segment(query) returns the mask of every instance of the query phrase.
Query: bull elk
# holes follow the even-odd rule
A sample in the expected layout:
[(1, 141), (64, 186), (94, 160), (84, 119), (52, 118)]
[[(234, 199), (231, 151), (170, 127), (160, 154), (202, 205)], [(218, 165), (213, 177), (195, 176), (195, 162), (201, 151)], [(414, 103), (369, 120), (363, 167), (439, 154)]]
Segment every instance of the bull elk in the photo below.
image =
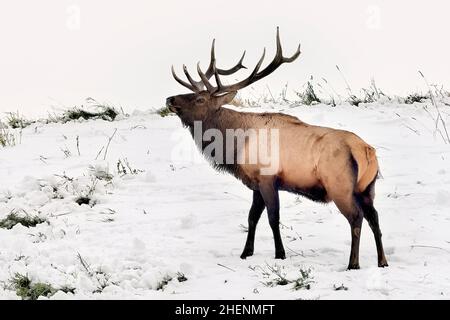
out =
[[(276, 259), (286, 259), (279, 227), (280, 214), (279, 191), (286, 191), (301, 195), (318, 202), (327, 203), (333, 201), (348, 221), (351, 228), (351, 250), (348, 269), (359, 269), (359, 247), (362, 222), (365, 217), (373, 232), (377, 250), (379, 268), (388, 266), (384, 252), (377, 211), (374, 207), (375, 185), (379, 168), (374, 148), (353, 133), (347, 131), (307, 124), (295, 117), (280, 113), (262, 113), (240, 112), (221, 106), (231, 103), (238, 91), (274, 72), (281, 64), (294, 62), (301, 55), (300, 48), (290, 57), (283, 57), (278, 27), (276, 41), (276, 55), (267, 67), (261, 70), (266, 50), (248, 77), (234, 84), (223, 84), (220, 76), (230, 75), (244, 68), (243, 63), (244, 53), (236, 65), (228, 70), (216, 67), (214, 40), (211, 51), (211, 61), (205, 73), (197, 63), (197, 71), (201, 81), (194, 80), (183, 65), (183, 69), (188, 82), (179, 78), (172, 67), (172, 74), (176, 81), (193, 92), (167, 98), (166, 104), (170, 111), (175, 112), (194, 137), (196, 123), (201, 122), (201, 134), (210, 129), (219, 130), (225, 137), (227, 130), (278, 130), (278, 168), (269, 174), (261, 174), (262, 170), (266, 165), (259, 161), (251, 163), (244, 161), (225, 162), (216, 160), (213, 154), (206, 154), (215, 168), (231, 173), (253, 191), (253, 199), (248, 218), (248, 236), (241, 256), (242, 260), (253, 255), (256, 226), (265, 207), (267, 209), (270, 226), (274, 237)], [(250, 147), (249, 138), (242, 145), (236, 147), (236, 138), (232, 144), (224, 144), (222, 152), (226, 154), (233, 153), (233, 159), (247, 160)], [(204, 154), (209, 144), (205, 139), (195, 139), (199, 148)], [(215, 86), (210, 80), (214, 76)], [(261, 148), (260, 140), (257, 147)]]

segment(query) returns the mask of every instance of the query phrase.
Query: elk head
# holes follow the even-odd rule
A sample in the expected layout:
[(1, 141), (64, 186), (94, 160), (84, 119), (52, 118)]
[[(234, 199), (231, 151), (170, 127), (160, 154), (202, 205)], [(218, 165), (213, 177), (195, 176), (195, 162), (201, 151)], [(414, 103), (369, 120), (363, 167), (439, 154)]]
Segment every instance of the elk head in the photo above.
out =
[[(194, 93), (174, 96), (167, 98), (166, 104), (170, 111), (175, 112), (185, 124), (190, 125), (195, 121), (203, 120), (209, 112), (214, 111), (223, 105), (231, 102), (238, 91), (265, 77), (277, 69), (281, 64), (293, 62), (300, 54), (300, 45), (295, 53), (290, 57), (283, 57), (281, 43), (279, 33), (279, 29), (277, 26), (276, 41), (277, 50), (275, 57), (267, 67), (260, 71), (265, 55), (265, 47), (261, 57), (251, 74), (245, 79), (237, 83), (229, 85), (223, 85), (220, 76), (225, 76), (233, 74), (241, 69), (247, 69), (242, 63), (245, 56), (245, 51), (236, 65), (229, 69), (220, 69), (216, 67), (215, 50), (215, 41), (213, 40), (211, 52), (211, 58), (209, 66), (206, 72), (203, 72), (200, 67), (200, 63), (197, 64), (197, 72), (201, 81), (195, 81), (189, 74), (185, 65), (182, 67), (188, 81), (188, 83), (177, 76), (172, 65), (172, 74), (176, 81)], [(209, 80), (214, 76), (215, 82), (215, 87)]]

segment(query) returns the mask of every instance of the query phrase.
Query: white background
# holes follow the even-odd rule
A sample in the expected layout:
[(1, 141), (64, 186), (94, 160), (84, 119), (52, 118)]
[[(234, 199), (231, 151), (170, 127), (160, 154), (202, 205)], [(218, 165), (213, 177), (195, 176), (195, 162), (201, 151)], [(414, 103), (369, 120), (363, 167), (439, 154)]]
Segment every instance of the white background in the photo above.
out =
[(237, 1), (233, 0), (221, 1), (108, 1), (104, 0), (50, 1), (12, 1), (0, 0), (0, 112), (20, 110), (24, 114), (45, 114), (51, 106), (70, 107), (89, 97), (123, 106), (127, 110), (162, 107), (167, 96), (186, 91), (171, 78), (169, 65), (174, 64), (181, 76), (181, 64), (185, 63), (193, 71), (198, 60), (207, 65), (211, 38), (217, 38), (218, 66), (226, 67), (235, 62), (243, 50), (247, 49), (246, 66), (253, 67), (265, 45), (268, 50), (266, 59), (270, 59), (274, 53), (275, 27), (279, 24), (286, 55), (294, 51), (298, 42), (302, 43), (302, 56), (294, 65), (284, 67), (258, 85), (262, 91), (268, 84), (275, 93), (288, 81), (290, 88), (300, 88), (312, 74), (318, 80), (324, 76), (339, 92), (344, 92), (345, 84), (334, 66), (339, 64), (354, 91), (369, 84), (371, 77), (375, 77), (379, 86), (388, 93), (402, 94), (426, 89), (416, 70), (422, 70), (432, 83), (447, 85), (450, 71), (450, 49), (447, 36), (450, 25), (448, 15), (450, 4), (446, 1), (355, 1)]

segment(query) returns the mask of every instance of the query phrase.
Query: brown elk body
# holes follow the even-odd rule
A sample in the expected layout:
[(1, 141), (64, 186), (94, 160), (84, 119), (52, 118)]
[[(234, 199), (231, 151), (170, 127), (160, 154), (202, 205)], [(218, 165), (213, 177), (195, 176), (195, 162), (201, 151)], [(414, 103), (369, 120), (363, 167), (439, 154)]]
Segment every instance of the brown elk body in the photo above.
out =
[[(375, 183), (379, 169), (375, 150), (356, 135), (351, 132), (307, 124), (295, 117), (279, 113), (261, 113), (241, 112), (221, 107), (231, 102), (238, 90), (273, 72), (280, 64), (294, 61), (300, 54), (300, 47), (290, 59), (282, 56), (280, 40), (277, 29), (277, 54), (273, 61), (263, 70), (259, 71), (263, 58), (259, 62), (252, 74), (246, 79), (234, 85), (222, 86), (219, 76), (231, 74), (243, 68), (242, 61), (244, 55), (236, 66), (228, 70), (217, 69), (215, 65), (214, 42), (211, 57), (211, 62), (207, 72), (203, 73), (198, 66), (198, 72), (202, 81), (195, 82), (184, 67), (189, 83), (184, 82), (173, 73), (176, 80), (195, 92), (167, 98), (167, 106), (180, 117), (183, 124), (194, 134), (194, 123), (199, 120), (202, 124), (202, 134), (209, 129), (216, 129), (226, 136), (226, 131), (231, 129), (278, 130), (278, 164), (275, 171), (269, 174), (261, 174), (261, 170), (267, 165), (259, 162), (250, 162), (243, 159), (229, 163), (219, 163), (213, 160), (213, 165), (220, 170), (228, 171), (240, 180), (253, 191), (253, 200), (248, 219), (249, 228), (246, 242), (241, 259), (253, 255), (256, 226), (264, 209), (267, 209), (270, 225), (273, 232), (275, 245), (275, 258), (285, 259), (285, 254), (279, 228), (279, 191), (289, 191), (319, 202), (334, 202), (340, 211), (347, 219), (350, 225), (352, 242), (348, 269), (359, 269), (359, 247), (360, 235), (363, 218), (367, 220), (374, 234), (378, 257), (378, 264), (381, 268), (387, 265), (382, 243), (377, 211), (373, 205)], [(240, 157), (249, 157), (249, 143), (246, 139), (246, 143), (240, 146), (233, 141), (234, 160)], [(196, 141), (202, 151), (207, 147), (208, 141)], [(217, 87), (212, 86), (208, 80), (215, 76)], [(230, 152), (230, 145), (224, 144), (223, 154)]]

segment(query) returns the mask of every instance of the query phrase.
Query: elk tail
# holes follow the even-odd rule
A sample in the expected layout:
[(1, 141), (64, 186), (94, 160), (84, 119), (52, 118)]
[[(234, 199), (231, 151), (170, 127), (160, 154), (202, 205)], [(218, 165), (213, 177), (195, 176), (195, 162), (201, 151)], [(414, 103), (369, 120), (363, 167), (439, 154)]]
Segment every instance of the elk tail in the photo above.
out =
[(356, 162), (358, 171), (357, 170), (356, 192), (362, 192), (380, 175), (375, 149), (367, 144), (363, 146), (359, 146), (356, 148), (352, 148), (351, 152), (353, 160)]

